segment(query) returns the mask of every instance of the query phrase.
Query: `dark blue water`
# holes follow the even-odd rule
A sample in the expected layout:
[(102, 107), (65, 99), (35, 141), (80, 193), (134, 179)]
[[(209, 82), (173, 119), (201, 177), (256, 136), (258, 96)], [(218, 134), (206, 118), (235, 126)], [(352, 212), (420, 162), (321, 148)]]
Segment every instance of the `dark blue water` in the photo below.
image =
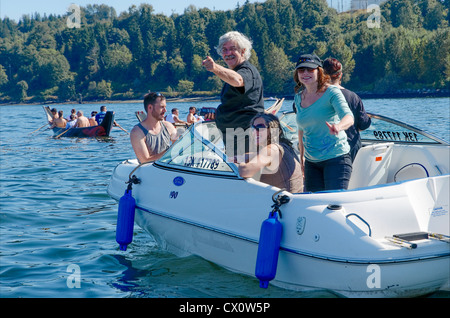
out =
[[(106, 190), (113, 168), (121, 161), (134, 157), (128, 134), (118, 128), (114, 128), (109, 139), (77, 139), (69, 138), (53, 139), (51, 131), (44, 129), (31, 133), (45, 124), (46, 117), (40, 105), (27, 106), (0, 106), (0, 297), (46, 297), (153, 297), (175, 298), (190, 297), (335, 297), (326, 291), (312, 291), (294, 292), (271, 286), (266, 290), (260, 289), (256, 279), (230, 272), (195, 256), (180, 258), (161, 250), (149, 235), (136, 226), (133, 242), (126, 252), (119, 251), (115, 238), (115, 227), (118, 204), (107, 195)], [(449, 98), (422, 99), (365, 100), (367, 111), (386, 115), (424, 129), (446, 140), (450, 140)], [(129, 132), (137, 122), (134, 112), (142, 109), (142, 103), (128, 103), (106, 104), (109, 110), (116, 111), (116, 121)], [(83, 104), (79, 105), (51, 105), (67, 115), (73, 107), (88, 113), (99, 108), (102, 104)], [(184, 120), (190, 106), (217, 106), (216, 102), (196, 103), (168, 103), (168, 112), (173, 106), (180, 109), (181, 116)], [(432, 297), (450, 297), (450, 292), (438, 292)], [(291, 110), (292, 101), (284, 101), (283, 110)]]

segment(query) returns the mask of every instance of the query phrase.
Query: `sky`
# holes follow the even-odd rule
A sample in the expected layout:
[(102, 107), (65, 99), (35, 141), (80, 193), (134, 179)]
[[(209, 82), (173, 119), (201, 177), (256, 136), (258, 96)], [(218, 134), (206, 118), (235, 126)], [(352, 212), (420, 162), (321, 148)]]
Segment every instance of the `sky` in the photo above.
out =
[[(44, 12), (48, 17), (50, 14), (63, 15), (68, 13), (68, 8), (71, 4), (75, 4), (84, 7), (89, 4), (106, 4), (115, 8), (117, 15), (124, 11), (128, 11), (128, 8), (134, 4), (138, 7), (142, 3), (152, 4), (155, 14), (162, 13), (169, 16), (173, 13), (182, 14), (187, 7), (192, 4), (198, 9), (207, 7), (212, 10), (232, 10), (236, 8), (237, 4), (243, 5), (245, 0), (156, 0), (106, 0), (102, 1), (90, 0), (0, 0), (0, 16), (2, 19), (7, 17), (18, 22), (23, 14), (33, 14), (37, 12), (43, 16)], [(250, 0), (251, 3), (260, 2), (264, 2), (264, 0)]]

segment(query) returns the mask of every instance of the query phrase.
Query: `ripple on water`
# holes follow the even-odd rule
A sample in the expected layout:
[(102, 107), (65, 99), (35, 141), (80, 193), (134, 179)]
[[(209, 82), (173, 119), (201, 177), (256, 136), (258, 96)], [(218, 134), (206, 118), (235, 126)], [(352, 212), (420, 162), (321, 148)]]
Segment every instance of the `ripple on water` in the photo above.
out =
[[(117, 214), (117, 203), (107, 196), (106, 190), (112, 171), (119, 162), (134, 157), (128, 135), (119, 130), (113, 130), (111, 138), (98, 140), (70, 138), (53, 139), (50, 131), (44, 130), (29, 134), (43, 125), (44, 115), (40, 106), (1, 106), (0, 114), (0, 297), (233, 297), (335, 297), (324, 291), (310, 291), (294, 292), (271, 286), (266, 290), (260, 289), (257, 279), (233, 273), (195, 256), (178, 257), (162, 250), (147, 233), (135, 225), (133, 242), (126, 252), (119, 251), (115, 238), (115, 229)], [(364, 101), (366, 109), (399, 119), (420, 128), (426, 123), (427, 129), (445, 139), (449, 133), (448, 102), (442, 108), (428, 100), (376, 100)], [(108, 109), (116, 110), (116, 119), (128, 132), (136, 123), (134, 111), (143, 109), (141, 103), (107, 104)], [(74, 264), (80, 267), (81, 288), (69, 288), (67, 283), (72, 272), (67, 270)], [(89, 112), (99, 108), (99, 104), (54, 105), (68, 114), (73, 107)], [(23, 116), (27, 116), (28, 127), (17, 127), (14, 132), (6, 128), (10, 122), (18, 122)], [(190, 104), (174, 103), (169, 108), (176, 107), (180, 109), (181, 116), (185, 119)], [(292, 103), (286, 100), (282, 110), (290, 110)], [(425, 115), (421, 110), (425, 103), (429, 106)], [(449, 298), (450, 292), (434, 294)], [(397, 113), (402, 114), (403, 118), (398, 118)], [(406, 104), (409, 112), (404, 112)], [(205, 106), (218, 106), (204, 103)]]

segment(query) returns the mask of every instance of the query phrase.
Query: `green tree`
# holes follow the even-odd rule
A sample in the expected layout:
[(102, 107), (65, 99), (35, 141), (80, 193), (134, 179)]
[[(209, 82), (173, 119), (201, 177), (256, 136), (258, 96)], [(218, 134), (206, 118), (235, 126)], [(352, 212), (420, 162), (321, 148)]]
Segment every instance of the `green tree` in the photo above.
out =
[(192, 92), (194, 87), (194, 82), (187, 80), (181, 80), (178, 82), (177, 89), (178, 91), (183, 94), (188, 94)]
[(107, 82), (104, 80), (103, 80), (97, 84), (97, 90), (96, 88), (97, 97), (101, 98), (102, 99), (110, 99), (113, 93), (111, 82)]
[(124, 45), (120, 45), (114, 43), (106, 50), (103, 56), (103, 59), (105, 70), (106, 79), (112, 80), (115, 79), (116, 81), (123, 82), (128, 80), (127, 74), (129, 67), (133, 60), (133, 56), (130, 50)]
[(184, 61), (179, 53), (180, 52), (176, 50), (174, 53), (174, 57), (173, 55), (168, 61), (168, 70), (170, 75), (172, 79), (178, 82), (181, 78), (182, 79), (186, 77), (186, 65)]
[(204, 87), (204, 89), (208, 90), (212, 92), (219, 93), (223, 85), (223, 83), (219, 77), (214, 75), (213, 76), (209, 76), (205, 82)]
[(14, 95), (13, 97), (22, 102), (26, 100), (28, 96), (27, 95), (28, 87), (29, 89), (27, 82), (23, 80), (17, 83), (15, 88)]
[(423, 20), (423, 27), (428, 30), (436, 30), (442, 25), (449, 26), (443, 18), (445, 15), (445, 10), (444, 5), (440, 1), (432, 0), (420, 0), (418, 5), (421, 8)]
[(24, 47), (20, 44), (16, 43), (12, 48), (11, 55), (12, 63), (10, 64), (13, 75), (15, 81), (23, 80), (30, 84), (34, 82), (38, 76), (39, 54), (35, 47), (33, 45), (29, 45)]
[(109, 31), (107, 35), (108, 43), (111, 44), (116, 43), (114, 44), (123, 45), (127, 45), (127, 47), (130, 43), (130, 37), (127, 31), (127, 30), (114, 27), (109, 30)]
[(370, 14), (363, 10), (337, 14), (336, 10), (329, 8), (326, 0), (270, 0), (253, 3), (247, 1), (233, 10), (215, 11), (189, 6), (183, 14), (164, 15), (155, 13), (151, 5), (132, 6), (118, 17), (112, 7), (105, 5), (89, 5), (82, 9), (82, 28), (69, 29), (66, 25), (67, 16), (24, 15), (18, 23), (7, 18), (0, 19), (0, 84), (2, 88), (1, 100), (12, 100), (56, 96), (62, 99), (72, 99), (75, 92), (90, 98), (110, 98), (114, 90), (116, 96), (139, 96), (151, 89), (175, 89), (181, 81), (193, 82), (195, 90), (210, 90), (217, 93), (223, 84), (218, 78), (205, 71), (201, 63), (205, 56), (210, 55), (219, 63), (223, 62), (215, 50), (219, 37), (229, 31), (236, 30), (245, 34), (254, 42), (250, 61), (260, 70), (267, 93), (291, 93), (290, 83), (292, 72), (286, 64), (294, 63), (300, 54), (314, 52), (323, 58), (330, 56), (338, 58), (344, 65), (346, 86), (354, 90), (366, 89), (386, 90), (421, 87), (448, 88), (450, 69), (449, 45), (450, 0), (405, 0), (385, 1), (381, 6), (381, 28), (368, 28), (367, 21)]
[(87, 90), (86, 96), (89, 98), (96, 98), (97, 96), (97, 83), (94, 81), (90, 81), (88, 85)]
[(132, 12), (134, 13), (123, 21), (124, 25), (128, 32), (130, 37), (130, 46), (129, 48), (133, 55), (133, 62), (130, 68), (130, 71), (135, 74), (136, 78), (143, 78), (145, 73), (145, 72), (142, 66), (143, 64), (144, 49), (145, 51), (143, 39), (139, 25), (137, 21), (138, 17), (136, 12)]
[(218, 43), (220, 37), (227, 32), (235, 29), (236, 24), (235, 20), (231, 18), (229, 14), (223, 11), (219, 11), (215, 12), (212, 12), (210, 19), (206, 25), (204, 33), (206, 38), (206, 42), (209, 46), (209, 50), (208, 54), (214, 58), (217, 56), (214, 48)]
[(338, 59), (342, 63), (344, 72), (343, 73), (343, 78), (342, 80), (344, 84), (349, 81), (351, 77), (353, 71), (355, 67), (355, 60), (353, 59), (353, 55), (352, 51), (348, 45), (344, 41), (343, 37), (337, 37), (328, 43), (328, 52), (324, 55), (327, 57), (332, 57)]
[(99, 65), (100, 57), (100, 48), (99, 46), (95, 41), (93, 46), (88, 50), (87, 54), (84, 59), (84, 65), (85, 63), (87, 69), (86, 73), (86, 77), (89, 79), (96, 78), (100, 69), (100, 63)]
[(422, 44), (423, 65), (421, 65), (421, 81), (424, 83), (433, 83), (435, 87), (448, 87), (450, 83), (450, 28), (444, 28), (431, 33), (424, 37)]
[(47, 88), (51, 88), (59, 85), (61, 81), (69, 77), (70, 71), (70, 66), (66, 58), (62, 54), (57, 51), (53, 49), (41, 49), (39, 52), (37, 61), (38, 61), (37, 69), (36, 70), (37, 74), (36, 79), (33, 83), (34, 87)]
[(402, 26), (406, 28), (414, 29), (420, 27), (420, 14), (419, 9), (413, 2), (415, 1), (407, 0), (397, 0), (395, 1), (389, 1), (390, 7), (390, 17), (393, 27), (398, 27)]
[(206, 42), (207, 40), (204, 32), (206, 28), (204, 19), (203, 21), (195, 6), (192, 5), (185, 9), (185, 13), (175, 19), (175, 27), (178, 34), (177, 39), (179, 45), (181, 57), (185, 63), (186, 67), (186, 72), (189, 77), (193, 76), (195, 77), (197, 72), (194, 68), (197, 66), (194, 63), (194, 54), (205, 58), (209, 53), (209, 48)]
[(73, 76), (68, 76), (68, 77), (62, 80), (59, 84), (57, 93), (59, 98), (63, 100), (72, 100), (76, 99), (76, 96), (75, 81)]
[(265, 61), (266, 59), (264, 71), (265, 84), (264, 88), (267, 93), (277, 94), (278, 93), (286, 93), (292, 90), (292, 83), (294, 64), (290, 61), (288, 57), (282, 49), (278, 47), (272, 42), (269, 46), (269, 50), (266, 54)]
[(28, 45), (32, 45), (39, 49), (41, 48), (50, 49), (56, 49), (56, 43), (54, 31), (50, 29), (47, 23), (41, 22), (36, 24), (32, 30), (28, 35), (28, 38), (26, 44)]
[[(370, 29), (366, 27), (366, 21), (362, 21), (358, 25), (355, 31), (351, 36), (354, 47), (353, 52), (353, 56), (355, 63), (354, 71), (351, 78), (350, 85), (356, 86), (357, 85), (361, 86), (373, 84), (374, 79), (382, 77), (385, 71), (384, 67), (376, 67), (376, 65), (384, 65), (385, 61), (380, 60), (376, 60), (377, 54), (378, 53), (384, 54), (384, 46), (382, 45), (384, 38), (384, 34), (382, 29)], [(370, 72), (368, 71), (368, 67), (370, 67)], [(344, 67), (344, 73), (347, 71)], [(386, 56), (384, 56), (384, 60), (386, 60)]]
[[(393, 31), (387, 35), (385, 43), (386, 49), (385, 63), (387, 58), (391, 63), (392, 71), (406, 82), (414, 82), (421, 74), (424, 70), (424, 54), (423, 50), (424, 32), (419, 32), (407, 29), (401, 26), (399, 28), (391, 30)], [(413, 62), (414, 67), (411, 66)]]
[(327, 0), (304, 0), (300, 1), (294, 1), (294, 8), (297, 13), (297, 15), (300, 19), (303, 29), (311, 29), (315, 26), (322, 25), (327, 16), (332, 13), (331, 12), (326, 1)]
[(104, 4), (99, 5), (95, 4), (93, 5), (89, 4), (84, 8), (82, 8), (82, 13), (83, 13), (86, 20), (85, 23), (90, 24), (101, 23), (105, 21), (109, 21), (115, 19), (117, 15), (115, 9), (112, 7), (108, 6)]
[(0, 87), (8, 83), (8, 77), (6, 73), (5, 69), (0, 63)]

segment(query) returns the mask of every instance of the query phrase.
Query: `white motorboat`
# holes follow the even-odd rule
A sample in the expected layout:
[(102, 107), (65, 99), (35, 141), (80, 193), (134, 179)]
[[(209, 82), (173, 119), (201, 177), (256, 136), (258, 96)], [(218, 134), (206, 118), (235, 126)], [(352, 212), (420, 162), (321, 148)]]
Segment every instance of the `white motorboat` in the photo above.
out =
[[(413, 297), (435, 292), (450, 282), (450, 243), (449, 194), (450, 148), (449, 144), (423, 131), (382, 116), (371, 114), (372, 126), (362, 133), (363, 145), (355, 160), (349, 190), (312, 193), (290, 193), (261, 182), (256, 178), (241, 178), (235, 164), (228, 161), (222, 150), (223, 145), (214, 122), (203, 122), (191, 127), (168, 151), (159, 161), (139, 165), (136, 159), (125, 160), (115, 168), (108, 187), (108, 194), (117, 201), (127, 193), (134, 201), (127, 220), (118, 219), (118, 227), (133, 227), (133, 220), (152, 235), (162, 248), (179, 255), (195, 254), (232, 271), (254, 276), (260, 242), (261, 226), (274, 209), (282, 212), (278, 220), (282, 228), (280, 245), (274, 247), (278, 256), (272, 284), (288, 289), (301, 290), (306, 288), (325, 289), (346, 297)], [(280, 115), (286, 133), (295, 142), (297, 137), (294, 113)], [(121, 248), (125, 249), (129, 242), (121, 242)]]

